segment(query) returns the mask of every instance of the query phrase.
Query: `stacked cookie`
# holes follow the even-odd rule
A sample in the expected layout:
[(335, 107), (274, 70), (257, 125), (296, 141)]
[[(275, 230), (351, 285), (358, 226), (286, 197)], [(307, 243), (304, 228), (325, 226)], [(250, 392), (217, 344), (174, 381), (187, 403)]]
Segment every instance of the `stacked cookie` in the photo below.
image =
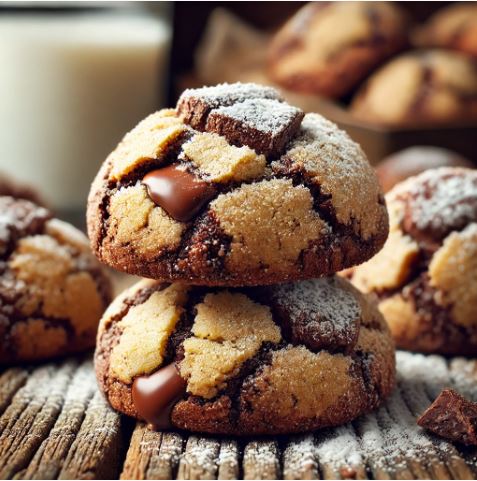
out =
[(112, 407), (161, 429), (176, 427), (195, 431), (244, 435), (298, 432), (340, 424), (376, 407), (389, 393), (394, 383), (394, 347), (387, 328), (375, 305), (343, 279), (333, 276), (336, 271), (367, 261), (383, 246), (389, 230), (386, 207), (375, 175), (361, 149), (345, 133), (317, 114), (306, 114), (286, 103), (274, 89), (253, 84), (226, 84), (183, 92), (175, 109), (158, 111), (139, 123), (107, 158), (92, 186), (88, 209), (88, 228), (93, 249), (99, 259), (117, 269), (152, 279), (141, 281), (116, 299), (105, 313), (99, 329), (96, 356), (97, 378)]

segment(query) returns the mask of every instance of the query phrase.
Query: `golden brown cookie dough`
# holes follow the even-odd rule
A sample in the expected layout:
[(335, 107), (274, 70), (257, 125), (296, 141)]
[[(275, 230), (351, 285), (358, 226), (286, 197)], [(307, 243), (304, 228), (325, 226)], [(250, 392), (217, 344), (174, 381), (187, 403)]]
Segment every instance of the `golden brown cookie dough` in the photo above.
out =
[(179, 100), (177, 110), (162, 110), (145, 119), (127, 135), (103, 165), (91, 189), (88, 208), (88, 229), (93, 250), (100, 260), (117, 269), (155, 279), (210, 285), (259, 285), (327, 275), (369, 259), (384, 243), (388, 230), (387, 212), (376, 176), (361, 148), (333, 124), (317, 114), (306, 114), (285, 103), (274, 89), (253, 84), (238, 84), (186, 90)]
[(352, 283), (364, 292), (373, 293), (380, 301), (379, 306), (389, 325), (398, 347), (417, 351), (453, 354), (477, 355), (477, 171), (463, 168), (441, 168), (427, 171), (396, 186), (386, 195), (390, 216), (390, 235), (383, 249), (373, 259), (351, 270)]
[(82, 233), (70, 225), (51, 217), (50, 212), (28, 201), (0, 196), (0, 311), (0, 365), (23, 361), (35, 361), (81, 351), (94, 346), (96, 330), (100, 318), (110, 299), (110, 284), (96, 259), (92, 256), (87, 239)]
[(424, 50), (406, 53), (392, 60), (370, 76), (352, 100), (351, 111), (357, 118), (367, 122), (399, 126), (456, 124), (475, 121), (477, 117), (477, 65), (467, 56), (457, 52), (441, 50)]
[(378, 406), (393, 389), (395, 372), (394, 346), (385, 323), (374, 304), (344, 279), (333, 277), (274, 286), (233, 289), (214, 289), (143, 280), (116, 299), (106, 312), (100, 324), (95, 362), (99, 385), (113, 408), (131, 416), (146, 420), (160, 429), (175, 428), (218, 434), (243, 435), (301, 432), (344, 423)]
[(271, 78), (277, 83), (290, 90), (336, 98), (347, 94), (376, 66), (385, 59), (405, 46), (407, 21), (403, 13), (390, 2), (310, 2), (296, 13), (279, 31), (274, 37), (269, 49), (268, 70)]

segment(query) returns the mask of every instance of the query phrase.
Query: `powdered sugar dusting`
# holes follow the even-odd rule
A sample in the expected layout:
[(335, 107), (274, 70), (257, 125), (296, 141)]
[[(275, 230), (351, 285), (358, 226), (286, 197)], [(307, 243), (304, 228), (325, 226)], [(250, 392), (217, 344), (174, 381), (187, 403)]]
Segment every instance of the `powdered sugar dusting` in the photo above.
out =
[(275, 135), (284, 130), (295, 118), (301, 111), (300, 109), (279, 101), (271, 99), (255, 99), (251, 98), (242, 102), (236, 103), (230, 106), (221, 107), (215, 110), (216, 113), (227, 116), (243, 123), (247, 126), (257, 130)]
[(281, 96), (276, 89), (252, 83), (244, 83), (238, 82), (232, 84), (224, 83), (213, 86), (196, 89), (186, 89), (182, 94), (178, 102), (179, 105), (185, 98), (192, 97), (200, 98), (212, 108), (231, 105), (238, 102), (242, 102), (248, 99), (257, 99), (261, 98), (281, 100)]
[(451, 230), (459, 230), (471, 222), (477, 221), (477, 172), (471, 169), (455, 168), (441, 168), (426, 171), (420, 175), (411, 179), (405, 183), (405, 188), (400, 189), (410, 204), (409, 213), (412, 217), (413, 223), (419, 230), (436, 232), (439, 237), (445, 235)]
[(361, 314), (358, 299), (350, 290), (344, 289), (339, 280), (335, 278), (323, 278), (276, 286), (274, 297), (279, 303), (285, 306), (292, 322), (297, 322), (304, 318), (307, 319), (307, 325), (313, 328), (323, 336), (330, 338), (338, 337), (348, 339), (359, 325), (358, 322)]
[(376, 234), (383, 226), (387, 222), (386, 211), (379, 201), (381, 195), (380, 188), (376, 175), (359, 145), (333, 123), (318, 114), (311, 113), (304, 116), (298, 135), (288, 144), (288, 150), (279, 161), (272, 163), (272, 167), (279, 170), (282, 164), (287, 165), (291, 164), (292, 168), (302, 171), (319, 187), (321, 192), (332, 196), (332, 202), (338, 221), (344, 224), (351, 225), (355, 231), (366, 239)]

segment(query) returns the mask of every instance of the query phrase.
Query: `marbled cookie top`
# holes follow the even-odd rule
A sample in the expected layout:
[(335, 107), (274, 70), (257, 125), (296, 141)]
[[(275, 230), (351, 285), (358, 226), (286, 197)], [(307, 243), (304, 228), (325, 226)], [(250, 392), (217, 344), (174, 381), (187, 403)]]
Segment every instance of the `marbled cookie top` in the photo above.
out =
[(360, 147), (333, 124), (317, 114), (306, 114), (283, 101), (277, 91), (269, 87), (237, 83), (184, 91), (175, 110), (162, 110), (149, 116), (130, 132), (106, 160), (92, 187), (89, 200), (88, 225), (93, 248), (100, 259), (114, 267), (133, 273), (158, 279), (229, 285), (270, 283), (328, 274), (368, 258), (380, 248), (387, 234), (387, 213), (376, 177)]

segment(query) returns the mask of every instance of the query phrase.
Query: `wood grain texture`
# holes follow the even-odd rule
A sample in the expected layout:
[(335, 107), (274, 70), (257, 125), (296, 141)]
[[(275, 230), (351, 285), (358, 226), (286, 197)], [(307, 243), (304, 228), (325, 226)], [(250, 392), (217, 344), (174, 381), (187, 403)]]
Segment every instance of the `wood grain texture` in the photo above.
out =
[(18, 390), (24, 385), (27, 380), (28, 376), (28, 372), (26, 369), (16, 368), (12, 368), (7, 370), (0, 374), (0, 414), (2, 414), (8, 406), (13, 397)]
[(425, 432), (415, 424), (416, 418), (427, 408), (443, 387), (453, 387), (469, 398), (477, 401), (477, 363), (459, 357), (449, 361), (441, 357), (398, 353), (399, 368), (397, 388), (386, 403), (373, 413), (368, 414), (347, 425), (310, 434), (251, 439), (241, 438), (235, 439), (174, 432), (152, 432), (142, 423), (136, 423), (114, 412), (106, 403), (96, 386), (91, 358), (67, 360), (34, 367), (5, 369), (0, 375), (0, 478), (51, 479), (207, 479), (476, 479), (476, 450), (458, 447)]
[(124, 440), (120, 415), (115, 412), (108, 406), (100, 393), (96, 391), (87, 409), (81, 428), (69, 450), (58, 479), (113, 479), (119, 476), (122, 451)]
[(120, 479), (173, 479), (175, 477), (179, 463), (179, 459), (183, 449), (184, 440), (182, 436), (176, 433), (161, 433), (150, 431), (144, 423), (137, 423), (136, 427), (133, 433)]
[(66, 392), (61, 413), (52, 429), (35, 454), (24, 474), (25, 479), (56, 479), (61, 471), (70, 449), (80, 429), (91, 398), (96, 390), (91, 361), (86, 361), (77, 369)]

